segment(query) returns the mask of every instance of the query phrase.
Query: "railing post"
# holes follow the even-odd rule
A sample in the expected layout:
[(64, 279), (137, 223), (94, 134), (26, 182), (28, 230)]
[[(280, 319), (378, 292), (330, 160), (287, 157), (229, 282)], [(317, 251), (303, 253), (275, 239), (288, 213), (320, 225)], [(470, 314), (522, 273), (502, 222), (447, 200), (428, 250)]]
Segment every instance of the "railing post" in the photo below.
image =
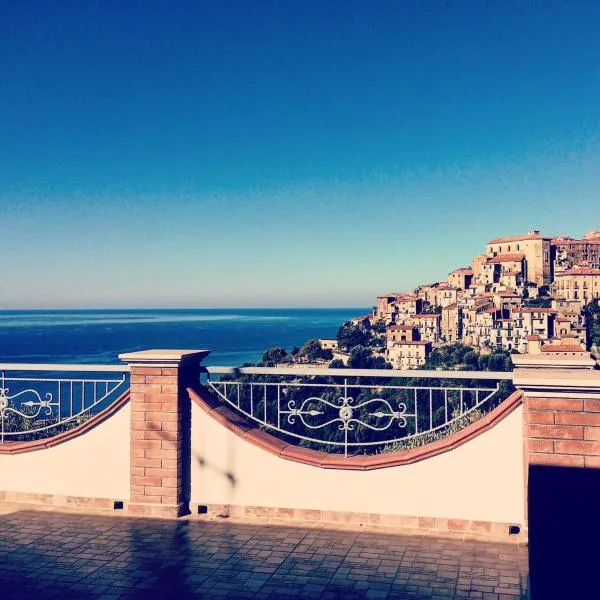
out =
[(120, 359), (131, 366), (131, 452), (129, 513), (135, 514), (170, 517), (178, 517), (189, 513), (191, 432), (191, 408), (186, 389), (199, 381), (201, 360), (210, 353), (205, 350), (148, 350), (118, 355)]
[(597, 567), (587, 544), (600, 536), (600, 521), (592, 499), (600, 496), (600, 371), (595, 370), (596, 363), (588, 353), (581, 352), (576, 354), (557, 353), (514, 355), (514, 385), (523, 391), (526, 517), (528, 524), (531, 599), (592, 597), (597, 591), (595, 577)]

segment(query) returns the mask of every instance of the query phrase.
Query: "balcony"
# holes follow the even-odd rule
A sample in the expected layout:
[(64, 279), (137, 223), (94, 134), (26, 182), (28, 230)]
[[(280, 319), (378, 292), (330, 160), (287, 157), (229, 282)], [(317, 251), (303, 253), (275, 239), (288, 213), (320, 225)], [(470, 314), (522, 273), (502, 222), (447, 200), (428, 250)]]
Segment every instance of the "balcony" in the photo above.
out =
[[(3, 424), (0, 456), (3, 533), (0, 570), (6, 580), (17, 572), (23, 585), (14, 593), (44, 597), (44, 585), (67, 594), (117, 593), (129, 596), (150, 588), (166, 597), (175, 589), (181, 598), (213, 593), (233, 597), (390, 597), (523, 597), (527, 586), (526, 543), (531, 543), (530, 574), (538, 576), (537, 590), (547, 589), (543, 573), (552, 573), (556, 590), (564, 583), (552, 561), (587, 560), (572, 542), (557, 548), (554, 520), (587, 514), (577, 498), (600, 490), (595, 471), (600, 451), (593, 437), (600, 428), (600, 377), (589, 360), (523, 356), (514, 373), (419, 371), (362, 371), (307, 368), (294, 370), (200, 366), (206, 351), (150, 351), (123, 355), (124, 364), (111, 366), (37, 365), (1, 365), (0, 416)], [(115, 570), (106, 565), (105, 545), (120, 547)], [(595, 534), (593, 524), (583, 528), (565, 528), (559, 535)], [(43, 578), (27, 574), (25, 565), (34, 562), (46, 570)], [(568, 571), (571, 590), (589, 581), (572, 576), (574, 567)], [(90, 549), (80, 559), (80, 544)]]

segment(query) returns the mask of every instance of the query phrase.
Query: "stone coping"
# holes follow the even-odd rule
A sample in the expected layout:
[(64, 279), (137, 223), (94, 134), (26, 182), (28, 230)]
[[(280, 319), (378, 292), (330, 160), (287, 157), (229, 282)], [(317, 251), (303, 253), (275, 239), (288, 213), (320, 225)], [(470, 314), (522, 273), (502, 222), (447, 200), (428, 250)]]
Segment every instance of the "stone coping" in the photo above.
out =
[(257, 424), (252, 422), (219, 401), (204, 388), (196, 390), (188, 388), (188, 393), (193, 401), (210, 416), (220, 423), (230, 431), (248, 442), (284, 459), (320, 468), (363, 471), (412, 464), (454, 449), (482, 434), (490, 429), (514, 411), (522, 403), (523, 393), (518, 389), (497, 407), (478, 421), (469, 425), (459, 432), (444, 438), (416, 448), (389, 453), (368, 456), (364, 455), (348, 457), (338, 454), (332, 454), (298, 446), (285, 441), (259, 428)]
[(130, 398), (130, 390), (126, 390), (122, 395), (109, 406), (86, 421), (66, 431), (51, 437), (42, 439), (20, 442), (14, 442), (8, 441), (0, 444), (0, 454), (16, 454), (45, 449), (68, 441), (82, 435), (88, 431), (104, 422), (126, 405)]

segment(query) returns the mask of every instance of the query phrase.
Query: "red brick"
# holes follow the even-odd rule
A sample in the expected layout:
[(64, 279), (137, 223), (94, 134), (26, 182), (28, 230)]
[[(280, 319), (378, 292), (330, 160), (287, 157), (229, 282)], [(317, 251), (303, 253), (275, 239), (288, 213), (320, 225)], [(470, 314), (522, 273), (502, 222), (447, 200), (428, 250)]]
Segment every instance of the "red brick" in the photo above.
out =
[(178, 432), (181, 428), (181, 424), (177, 422), (175, 422), (163, 421), (161, 425), (162, 425), (162, 431), (164, 432), (168, 432), (169, 436), (174, 436), (174, 434)]
[(145, 472), (145, 465), (143, 466), (136, 466), (132, 465), (130, 468), (130, 475), (133, 476), (143, 476)]
[(162, 469), (170, 469), (168, 470), (176, 469), (181, 466), (181, 462), (183, 462), (179, 459), (162, 459), (161, 461), (161, 465), (160, 465)]
[(164, 450), (160, 449), (156, 450), (145, 450), (145, 456), (150, 458), (165, 459), (177, 459), (177, 450)]
[(600, 456), (586, 456), (584, 457), (585, 465), (588, 468), (600, 468)]
[(595, 413), (600, 412), (600, 400), (595, 399), (597, 400), (589, 399), (591, 400), (585, 400), (584, 405), (584, 410), (587, 412), (593, 412)]
[(145, 439), (145, 428), (140, 430), (134, 427), (132, 421), (132, 425), (130, 433), (130, 437), (131, 441), (136, 443)]
[(177, 440), (163, 440), (160, 442), (161, 446), (160, 447), (165, 450), (176, 450), (178, 449), (179, 441)]
[(600, 427), (585, 427), (584, 434), (585, 439), (588, 440), (596, 441), (600, 441)]
[(142, 383), (142, 384), (146, 382), (146, 375), (132, 374), (130, 378), (130, 382), (133, 386), (134, 385)]
[(556, 424), (585, 425), (593, 425), (600, 426), (600, 413), (590, 413), (576, 412), (574, 413), (567, 412), (563, 413), (556, 413)]
[(162, 480), (162, 485), (169, 488), (174, 488), (178, 486), (179, 480), (175, 477), (163, 477)]
[(168, 493), (167, 490), (160, 485), (156, 485), (158, 486), (145, 486), (144, 488), (144, 492), (146, 496), (160, 496), (166, 493)]
[(144, 469), (149, 468), (161, 468), (161, 459), (155, 459), (147, 458), (141, 457), (143, 458), (136, 458), (131, 460), (131, 465), (137, 467), (143, 467)]
[(132, 439), (131, 443), (133, 448), (144, 449), (161, 449), (162, 442), (156, 440), (136, 439)]
[(163, 375), (159, 373), (160, 374), (155, 374), (146, 376), (146, 382), (151, 384), (156, 383), (163, 385), (170, 385), (178, 382), (176, 377)]
[(179, 389), (177, 384), (172, 384), (164, 385), (165, 384), (161, 385), (161, 393), (170, 393), (177, 394)]
[(142, 375), (151, 375), (160, 372), (160, 368), (154, 367), (145, 367), (135, 366), (131, 365), (131, 374)]
[(600, 442), (594, 441), (555, 441), (555, 453), (596, 456), (600, 455)]
[(131, 476), (131, 484), (141, 486), (158, 486), (162, 485), (162, 481), (160, 477), (140, 476)]
[(137, 494), (139, 493), (132, 493), (130, 497), (130, 503), (146, 503), (150, 500), (149, 499), (145, 494), (146, 493)]
[(144, 449), (136, 448), (132, 447), (130, 451), (130, 456), (132, 459), (142, 457), (144, 457)]
[(539, 453), (554, 453), (554, 441), (550, 439), (528, 439), (528, 448), (530, 452)]
[(173, 413), (167, 413), (152, 411), (148, 411), (150, 412), (146, 412), (146, 419), (149, 421), (154, 420), (158, 422), (166, 422), (164, 421), (173, 422), (178, 422), (178, 415)]
[(468, 529), (469, 521), (462, 519), (448, 519), (448, 529), (452, 531), (464, 531)]
[(178, 374), (178, 368), (174, 367), (162, 367), (161, 370), (161, 374), (164, 375), (168, 375), (177, 376)]
[[(148, 393), (145, 396), (145, 402), (152, 404), (158, 404), (172, 402), (177, 404), (178, 397), (177, 394)], [(157, 410), (160, 408), (157, 406), (152, 408), (153, 410)]]
[[(584, 467), (584, 456), (568, 455), (552, 454), (532, 453), (529, 458), (530, 464), (535, 465), (563, 466), (566, 467)], [(567, 442), (571, 444), (575, 442)]]
[(546, 398), (530, 397), (526, 399), (527, 407), (531, 410), (556, 410), (579, 411), (583, 410), (583, 401), (578, 399)]
[(535, 411), (531, 410), (526, 413), (527, 417), (528, 423), (533, 424), (554, 424), (555, 420), (555, 412), (545, 412)]
[(168, 434), (167, 434), (159, 429), (149, 428), (147, 428), (145, 432), (145, 439), (150, 440), (162, 440), (166, 438)]
[(567, 439), (578, 440), (583, 439), (583, 427), (579, 426), (555, 425), (530, 425), (528, 428), (528, 437), (533, 438), (560, 439)]
[(144, 486), (130, 485), (130, 494), (133, 495), (144, 495)]
[(172, 470), (160, 468), (147, 468), (145, 474), (148, 476), (154, 476), (162, 478), (163, 477), (172, 477), (174, 473), (173, 472)]

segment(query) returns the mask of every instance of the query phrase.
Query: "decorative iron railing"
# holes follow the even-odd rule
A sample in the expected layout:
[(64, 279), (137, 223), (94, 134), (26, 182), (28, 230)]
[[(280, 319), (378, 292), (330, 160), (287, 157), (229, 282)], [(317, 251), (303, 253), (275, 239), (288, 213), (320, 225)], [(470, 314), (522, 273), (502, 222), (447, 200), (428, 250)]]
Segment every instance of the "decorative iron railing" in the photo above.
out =
[(499, 404), (512, 390), (512, 372), (411, 371), (298, 368), (291, 369), (251, 367), (236, 369), (225, 367), (207, 367), (207, 386), (223, 401), (264, 428), (290, 438), (304, 445), (349, 453), (381, 452), (391, 444), (430, 441), (461, 424), (467, 424)]
[[(128, 388), (128, 366), (100, 365), (27, 364), (0, 364), (0, 443), (11, 441), (26, 441), (51, 437), (80, 424), (110, 405)], [(60, 376), (67, 371), (68, 376)]]

